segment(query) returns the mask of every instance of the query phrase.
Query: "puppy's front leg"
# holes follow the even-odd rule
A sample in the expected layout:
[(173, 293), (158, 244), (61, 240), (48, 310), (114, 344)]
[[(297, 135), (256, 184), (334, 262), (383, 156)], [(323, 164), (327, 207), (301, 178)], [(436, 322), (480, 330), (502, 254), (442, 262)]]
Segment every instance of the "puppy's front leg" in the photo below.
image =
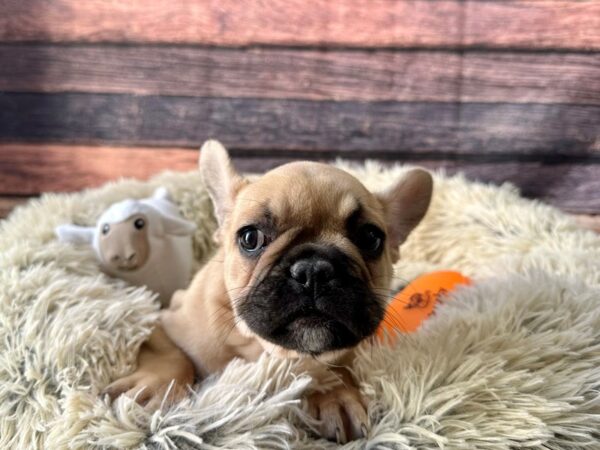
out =
[(141, 346), (138, 358), (138, 366), (135, 372), (115, 381), (105, 388), (104, 392), (114, 399), (122, 394), (135, 398), (138, 403), (145, 405), (151, 411), (159, 408), (171, 384), (174, 383), (165, 402), (171, 404), (187, 396), (187, 386), (193, 384), (195, 371), (193, 364), (186, 354), (175, 345), (167, 335), (161, 325), (157, 324), (149, 339)]
[(367, 401), (358, 389), (349, 371), (345, 368), (333, 369), (342, 381), (342, 385), (324, 393), (316, 393), (309, 396), (307, 400), (310, 414), (320, 421), (320, 434), (325, 438), (342, 444), (352, 440), (367, 437), (368, 429)]

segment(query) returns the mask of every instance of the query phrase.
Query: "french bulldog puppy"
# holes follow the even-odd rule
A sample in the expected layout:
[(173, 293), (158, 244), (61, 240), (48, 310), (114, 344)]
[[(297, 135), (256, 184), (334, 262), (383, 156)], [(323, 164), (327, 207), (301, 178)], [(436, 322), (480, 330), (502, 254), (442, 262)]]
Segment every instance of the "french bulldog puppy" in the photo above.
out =
[(366, 435), (368, 422), (365, 401), (346, 367), (352, 365), (352, 349), (374, 333), (384, 316), (392, 274), (392, 265), (399, 257), (399, 246), (427, 212), (432, 192), (432, 178), (425, 170), (411, 170), (388, 191), (375, 194), (368, 191), (359, 180), (341, 169), (315, 162), (295, 162), (278, 167), (252, 182), (234, 171), (224, 147), (216, 141), (209, 141), (201, 148), (200, 169), (212, 200), (219, 227), (215, 237), (220, 244), (218, 251), (197, 275), (187, 290), (175, 293), (168, 310), (163, 311), (160, 324), (141, 349), (136, 372), (110, 385), (106, 390), (113, 398), (123, 392), (152, 407), (158, 406), (171, 381), (176, 388), (170, 392), (172, 401), (186, 395), (186, 386), (193, 383), (195, 373), (201, 377), (220, 370), (236, 356), (253, 361), (264, 351), (286, 358), (302, 358), (318, 380), (324, 368), (334, 366), (343, 383), (332, 391), (311, 395), (308, 399), (309, 410), (320, 420), (322, 436), (342, 443)]

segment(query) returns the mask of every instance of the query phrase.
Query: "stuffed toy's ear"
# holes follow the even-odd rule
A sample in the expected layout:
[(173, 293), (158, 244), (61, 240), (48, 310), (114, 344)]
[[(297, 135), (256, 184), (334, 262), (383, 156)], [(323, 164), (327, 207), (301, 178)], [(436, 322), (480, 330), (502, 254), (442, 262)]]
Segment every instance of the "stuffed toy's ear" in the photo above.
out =
[(172, 199), (168, 191), (165, 187), (158, 187), (154, 192), (152, 196), (152, 198), (162, 200), (172, 201)]
[[(399, 245), (403, 243), (411, 232), (418, 224), (424, 216), (428, 209), (432, 195), (433, 185), (433, 180), (429, 172), (421, 169), (415, 169), (410, 171), (392, 187), (386, 191), (377, 195), (384, 205), (385, 209), (388, 232), (388, 237), (392, 250), (397, 252)], [(396, 259), (398, 255), (394, 255)]]
[(233, 204), (236, 194), (246, 181), (236, 172), (232, 165), (226, 149), (221, 143), (215, 140), (208, 140), (203, 145), (200, 150), (199, 166), (201, 174), (208, 192), (212, 200), (216, 217), (220, 227), (222, 225)]
[(92, 244), (94, 235), (95, 227), (86, 227), (69, 224), (59, 225), (61, 226), (56, 227), (55, 232), (60, 242), (64, 242), (76, 244)]
[(179, 218), (172, 216), (161, 215), (161, 221), (162, 221), (165, 233), (166, 234), (178, 236), (189, 236), (193, 234), (196, 229), (196, 225), (192, 222)]

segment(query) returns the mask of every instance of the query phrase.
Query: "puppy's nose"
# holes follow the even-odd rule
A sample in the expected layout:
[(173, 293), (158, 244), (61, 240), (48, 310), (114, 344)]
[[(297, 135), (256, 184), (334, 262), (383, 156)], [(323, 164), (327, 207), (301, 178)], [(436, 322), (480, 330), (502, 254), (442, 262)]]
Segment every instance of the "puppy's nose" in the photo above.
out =
[(334, 274), (334, 267), (330, 262), (322, 258), (316, 257), (312, 257), (310, 258), (302, 259), (295, 262), (290, 268), (291, 277), (306, 288), (312, 290), (315, 286), (325, 284), (333, 278)]

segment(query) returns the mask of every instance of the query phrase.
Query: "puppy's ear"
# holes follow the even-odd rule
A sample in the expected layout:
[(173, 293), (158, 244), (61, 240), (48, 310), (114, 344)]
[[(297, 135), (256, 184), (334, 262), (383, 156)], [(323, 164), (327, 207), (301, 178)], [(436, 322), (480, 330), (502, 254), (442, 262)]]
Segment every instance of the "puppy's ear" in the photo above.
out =
[(216, 217), (220, 226), (222, 225), (233, 204), (236, 194), (246, 181), (235, 171), (232, 165), (228, 154), (224, 146), (218, 140), (208, 140), (203, 145), (200, 150), (199, 166), (201, 174), (208, 192), (212, 200)]
[(429, 172), (421, 169), (415, 169), (410, 171), (392, 187), (386, 191), (377, 195), (384, 205), (385, 209), (389, 243), (394, 254), (394, 260), (398, 257), (397, 253), (399, 245), (403, 243), (414, 228), (419, 223), (426, 213), (430, 203), (433, 187), (433, 180)]

